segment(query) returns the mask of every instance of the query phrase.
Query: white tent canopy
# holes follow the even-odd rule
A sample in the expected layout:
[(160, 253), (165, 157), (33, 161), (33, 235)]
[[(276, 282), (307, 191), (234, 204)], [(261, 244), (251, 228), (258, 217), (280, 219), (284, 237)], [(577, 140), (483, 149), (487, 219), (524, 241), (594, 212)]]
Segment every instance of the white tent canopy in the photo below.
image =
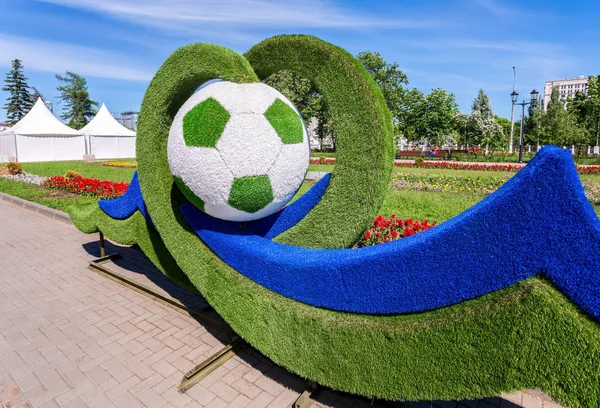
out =
[(0, 133), (0, 161), (6, 161), (12, 158), (22, 162), (69, 160), (81, 160), (85, 152), (85, 144), (84, 137), (81, 132), (67, 126), (52, 114), (40, 97), (27, 114), (14, 126)]
[(91, 136), (108, 136), (135, 137), (136, 133), (120, 124), (110, 113), (104, 103), (102, 105), (93, 119), (84, 127), (80, 130), (83, 134)]
[(136, 133), (121, 125), (110, 113), (103, 103), (96, 115), (81, 131), (86, 137), (88, 145), (86, 150), (98, 159), (115, 158), (130, 158), (135, 157), (135, 151)]

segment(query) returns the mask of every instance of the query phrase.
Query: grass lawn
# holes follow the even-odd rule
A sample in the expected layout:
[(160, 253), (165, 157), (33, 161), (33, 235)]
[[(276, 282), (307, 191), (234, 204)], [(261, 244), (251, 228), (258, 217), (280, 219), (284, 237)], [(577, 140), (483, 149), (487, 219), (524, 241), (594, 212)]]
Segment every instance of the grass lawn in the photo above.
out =
[[(118, 182), (129, 182), (136, 169), (104, 166), (102, 162), (87, 163), (83, 161), (61, 161), (59, 162), (21, 163), (25, 172), (42, 176), (63, 176), (68, 170), (72, 170), (81, 173), (83, 177), (104, 180), (108, 180)], [(121, 161), (130, 161), (128, 160), (118, 160)]]
[(334, 158), (336, 157), (336, 153), (334, 152), (320, 152), (311, 150), (311, 157), (319, 158), (321, 157)]
[[(386, 216), (393, 214), (403, 218), (410, 218), (435, 222), (442, 222), (466, 210), (485, 197), (483, 194), (476, 193), (436, 191), (418, 191), (406, 189), (396, 189), (390, 186), (382, 207), (380, 213)], [(68, 170), (73, 170), (81, 173), (84, 177), (95, 178), (105, 180), (129, 182), (135, 170), (126, 168), (107, 167), (99, 163), (86, 163), (82, 161), (73, 161), (69, 162), (23, 163), (24, 171), (43, 176), (63, 175)], [(96, 199), (63, 192), (53, 191), (25, 183), (6, 180), (0, 177), (0, 191), (57, 209), (64, 211), (68, 205), (95, 202)], [(483, 179), (509, 177), (515, 174), (505, 172), (438, 169), (408, 168), (394, 167), (393, 173), (417, 174), (431, 176), (477, 177)], [(318, 165), (310, 164), (309, 171), (331, 172), (335, 165)], [(306, 181), (303, 184), (293, 200), (305, 193), (315, 183)], [(600, 175), (581, 175), (581, 179), (585, 181), (600, 182)], [(600, 206), (595, 206), (596, 211), (600, 216)]]
[(60, 210), (64, 212), (69, 205), (91, 203), (98, 201), (94, 198), (77, 195), (62, 191), (55, 191), (27, 183), (23, 182), (8, 180), (0, 177), (0, 191), (26, 200), (44, 205), (48, 207)]
[(411, 218), (418, 220), (426, 220), (439, 223), (451, 218), (466, 210), (484, 198), (484, 195), (479, 195), (449, 192), (436, 192), (404, 190), (394, 190), (390, 188), (379, 213), (385, 216), (389, 216), (395, 214), (402, 219)]
[(328, 172), (332, 172), (335, 165), (324, 165), (314, 164), (310, 164), (309, 167), (308, 171)]
[[(514, 172), (489, 171), (467, 170), (443, 169), (422, 168), (412, 167), (394, 167), (392, 172), (396, 173), (400, 172), (405, 173), (414, 173), (430, 175), (450, 175), (454, 176), (485, 177), (500, 177), (506, 174), (514, 175)], [(335, 166), (334, 164), (330, 165), (310, 164), (309, 167), (309, 171), (328, 172), (332, 172)]]

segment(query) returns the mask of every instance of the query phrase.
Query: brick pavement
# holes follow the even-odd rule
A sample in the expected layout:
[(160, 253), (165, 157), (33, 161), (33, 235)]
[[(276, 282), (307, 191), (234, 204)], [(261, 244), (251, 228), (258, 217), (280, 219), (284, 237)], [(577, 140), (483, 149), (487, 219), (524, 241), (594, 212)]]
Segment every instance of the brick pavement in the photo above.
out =
[[(87, 269), (88, 261), (97, 255), (97, 236), (82, 234), (71, 226), (0, 200), (0, 404), (1, 408), (23, 407), (267, 407), (289, 407), (306, 387), (305, 381), (279, 368), (252, 348), (246, 348), (183, 395), (177, 389), (183, 374), (223, 347), (226, 340), (224, 336), (204, 326), (187, 314), (175, 310)], [(159, 273), (138, 249), (108, 245), (108, 252), (118, 249), (125, 257), (110, 268), (194, 308), (203, 308), (206, 304), (202, 298), (179, 288)], [(500, 398), (473, 401), (413, 403), (411, 407), (498, 407), (557, 408), (542, 393), (531, 391)], [(313, 408), (386, 406), (385, 402), (373, 401), (327, 390), (321, 390), (315, 394)]]

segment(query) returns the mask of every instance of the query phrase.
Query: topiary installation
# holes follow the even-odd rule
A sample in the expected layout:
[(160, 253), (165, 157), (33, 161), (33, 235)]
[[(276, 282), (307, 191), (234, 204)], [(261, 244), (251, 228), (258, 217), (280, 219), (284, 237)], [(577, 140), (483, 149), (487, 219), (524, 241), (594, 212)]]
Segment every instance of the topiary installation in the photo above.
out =
[[(478, 398), (525, 388), (539, 387), (570, 407), (587, 407), (600, 405), (600, 277), (600, 222), (590, 209), (568, 154), (557, 148), (545, 148), (512, 181), (468, 211), (435, 228), (396, 243), (361, 249), (335, 249), (350, 247), (373, 219), (385, 194), (393, 161), (391, 118), (379, 89), (358, 61), (342, 49), (313, 37), (293, 35), (275, 37), (261, 42), (243, 56), (216, 45), (195, 44), (179, 49), (164, 62), (147, 89), (140, 114), (137, 149), (139, 185), (135, 176), (126, 195), (113, 202), (101, 202), (99, 208), (71, 212), (77, 226), (85, 232), (104, 231), (109, 238), (128, 244), (141, 239), (150, 258), (182, 285), (188, 279), (239, 335), (275, 362), (305, 378), (339, 390), (374, 397), (398, 400)], [(313, 81), (328, 103), (337, 137), (338, 162), (332, 175), (322, 180), (297, 201), (272, 215), (242, 224), (217, 219), (191, 197), (200, 194), (183, 178), (178, 182), (170, 166), (169, 135), (180, 112), (199, 86), (217, 78), (230, 83), (251, 84), (285, 68)], [(251, 212), (265, 205), (268, 188), (261, 174), (244, 174), (240, 187), (226, 196), (230, 205)], [(272, 103), (262, 111), (283, 145), (298, 140), (299, 128), (284, 105)], [(213, 125), (201, 124), (202, 108), (190, 118), (195, 129), (205, 129), (212, 142), (226, 115), (216, 113)], [(146, 245), (150, 237), (162, 241), (156, 245)], [(192, 131), (191, 140), (204, 140)]]

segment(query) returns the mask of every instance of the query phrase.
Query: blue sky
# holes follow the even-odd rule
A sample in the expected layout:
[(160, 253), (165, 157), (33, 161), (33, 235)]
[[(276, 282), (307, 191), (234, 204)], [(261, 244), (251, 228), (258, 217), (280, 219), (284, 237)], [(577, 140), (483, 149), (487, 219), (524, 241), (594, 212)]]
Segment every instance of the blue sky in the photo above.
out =
[[(146, 87), (154, 73), (169, 54), (178, 47), (193, 42), (217, 43), (242, 53), (264, 38), (283, 33), (299, 33), (316, 35), (355, 54), (364, 50), (379, 51), (387, 61), (398, 62), (409, 78), (410, 86), (425, 92), (440, 86), (454, 93), (462, 111), (468, 111), (479, 88), (483, 88), (490, 96), (494, 113), (509, 118), (513, 76), (512, 65), (517, 67), (516, 89), (524, 97), (534, 88), (541, 92), (545, 80), (600, 73), (600, 55), (597, 39), (600, 33), (597, 18), (600, 13), (600, 3), (593, 0), (576, 2), (564, 1), (437, 0), (421, 1), (274, 0), (0, 0), (0, 72), (7, 72), (11, 59), (22, 58), (30, 85), (34, 85), (55, 104), (55, 114), (59, 109), (54, 74), (70, 70), (87, 77), (92, 99), (105, 103), (111, 112), (138, 110)], [(4, 104), (7, 94), (0, 91), (0, 101)], [(0, 122), (4, 119), (5, 111), (0, 109)]]

